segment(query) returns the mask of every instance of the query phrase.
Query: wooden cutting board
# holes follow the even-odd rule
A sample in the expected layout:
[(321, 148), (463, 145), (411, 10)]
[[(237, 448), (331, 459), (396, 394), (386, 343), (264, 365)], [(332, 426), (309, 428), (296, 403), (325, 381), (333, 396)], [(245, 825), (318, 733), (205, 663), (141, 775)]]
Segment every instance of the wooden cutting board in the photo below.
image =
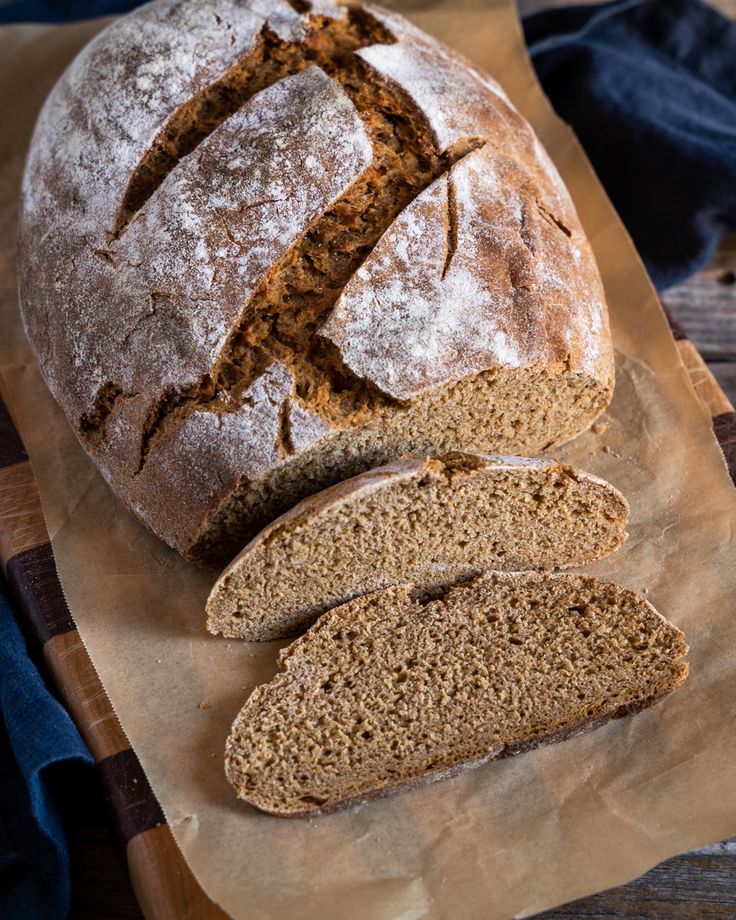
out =
[[(124, 733), (78, 633), (60, 585), (30, 462), (12, 420), (12, 410), (0, 400), (0, 560), (22, 616), (41, 646), (50, 671), (69, 710), (94, 757), (109, 798), (125, 853), (132, 883), (146, 918), (177, 920), (185, 915), (204, 920), (227, 917), (205, 894), (185, 863), (136, 755)], [(679, 352), (698, 395), (707, 406), (713, 418), (714, 432), (731, 462), (731, 474), (736, 482), (736, 412), (694, 346), (677, 327), (673, 329)]]

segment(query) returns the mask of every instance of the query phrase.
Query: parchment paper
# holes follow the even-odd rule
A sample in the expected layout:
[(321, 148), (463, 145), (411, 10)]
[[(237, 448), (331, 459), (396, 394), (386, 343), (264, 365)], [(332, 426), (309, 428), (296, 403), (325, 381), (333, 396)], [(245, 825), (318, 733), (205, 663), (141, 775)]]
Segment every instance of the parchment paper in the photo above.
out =
[(631, 537), (621, 552), (589, 569), (642, 591), (689, 636), (691, 676), (684, 688), (652, 711), (556, 746), (474, 770), (462, 777), (319, 819), (290, 821), (263, 815), (236, 801), (223, 776), (223, 746), (231, 721), (252, 687), (272, 675), (279, 644), (248, 645), (207, 636), (202, 607), (212, 577), (185, 564), (119, 507), (49, 397), (23, 339), (17, 313), (14, 272), (15, 205), (24, 149), (40, 101), (69, 57), (100, 25), (4, 29), (0, 35), (0, 105), (2, 109), (1, 209), (2, 364), (11, 406), (35, 469), (62, 583), (83, 640), (194, 873), (210, 897), (237, 918), (298, 918), (302, 920), (446, 918), (504, 918), (522, 916), (628, 880), (670, 855), (736, 834), (736, 641), (734, 540), (736, 501), (706, 413), (690, 386), (656, 299), (634, 250), (571, 135), (552, 115), (527, 62), (511, 1), (412, 3), (411, 16), (422, 26), (458, 47), (498, 78), (536, 128), (572, 190), (602, 269), (611, 309), (619, 380), (604, 435), (585, 434), (558, 455), (610, 480), (626, 494), (632, 505)]

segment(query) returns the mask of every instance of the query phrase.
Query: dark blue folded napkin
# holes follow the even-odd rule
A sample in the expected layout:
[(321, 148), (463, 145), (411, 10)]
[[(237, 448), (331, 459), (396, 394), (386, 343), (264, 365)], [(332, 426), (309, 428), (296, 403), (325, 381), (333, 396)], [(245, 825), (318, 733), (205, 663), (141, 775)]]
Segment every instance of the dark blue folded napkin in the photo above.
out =
[(125, 13), (142, 4), (143, 0), (0, 0), (0, 23), (25, 22), (54, 22), (59, 23), (86, 19), (101, 16)]
[(49, 692), (31, 660), (5, 594), (0, 584), (0, 917), (10, 920), (60, 920), (68, 914), (70, 902), (69, 858), (62, 824), (54, 803), (55, 795), (62, 799), (69, 769), (92, 763), (92, 758), (67, 712)]
[(633, 238), (655, 284), (661, 289), (684, 279), (709, 261), (725, 232), (736, 230), (736, 24), (699, 0), (618, 0), (612, 3), (541, 12), (524, 21), (526, 37), (537, 73), (558, 114), (573, 126), (608, 193)]

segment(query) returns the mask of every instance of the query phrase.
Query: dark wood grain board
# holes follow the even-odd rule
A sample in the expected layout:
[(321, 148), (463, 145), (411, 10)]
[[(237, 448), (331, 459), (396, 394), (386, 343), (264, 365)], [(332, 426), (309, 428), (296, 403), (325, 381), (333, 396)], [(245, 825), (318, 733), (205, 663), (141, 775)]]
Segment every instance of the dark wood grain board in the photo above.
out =
[[(710, 369), (723, 391), (727, 396), (732, 404), (736, 406), (736, 360), (730, 361), (709, 361), (708, 365)], [(736, 295), (734, 298), (734, 308), (736, 311)]]
[(536, 920), (612, 920), (619, 918), (630, 920), (724, 920), (736, 918), (736, 842), (732, 841), (667, 861), (629, 884), (538, 915)]
[(726, 241), (708, 267), (686, 282), (666, 292), (663, 297), (666, 307), (687, 332), (688, 336), (707, 362), (732, 403), (736, 403), (736, 235)]

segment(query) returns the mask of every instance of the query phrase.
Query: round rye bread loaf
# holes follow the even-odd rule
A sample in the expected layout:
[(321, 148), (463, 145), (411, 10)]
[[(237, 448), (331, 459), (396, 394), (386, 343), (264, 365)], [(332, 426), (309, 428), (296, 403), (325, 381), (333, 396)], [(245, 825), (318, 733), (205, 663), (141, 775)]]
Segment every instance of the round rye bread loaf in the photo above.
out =
[(84, 446), (120, 499), (154, 532), (190, 560), (206, 565), (225, 562), (264, 524), (311, 492), (410, 451), (432, 456), (453, 449), (525, 454), (565, 441), (583, 430), (609, 403), (613, 386), (613, 361), (606, 305), (595, 261), (566, 188), (531, 128), (492, 79), (400, 17), (377, 7), (302, 0), (158, 0), (115, 22), (85, 48), (60, 79), (39, 116), (25, 172), (20, 233), (20, 290), (25, 327), (46, 380)]

